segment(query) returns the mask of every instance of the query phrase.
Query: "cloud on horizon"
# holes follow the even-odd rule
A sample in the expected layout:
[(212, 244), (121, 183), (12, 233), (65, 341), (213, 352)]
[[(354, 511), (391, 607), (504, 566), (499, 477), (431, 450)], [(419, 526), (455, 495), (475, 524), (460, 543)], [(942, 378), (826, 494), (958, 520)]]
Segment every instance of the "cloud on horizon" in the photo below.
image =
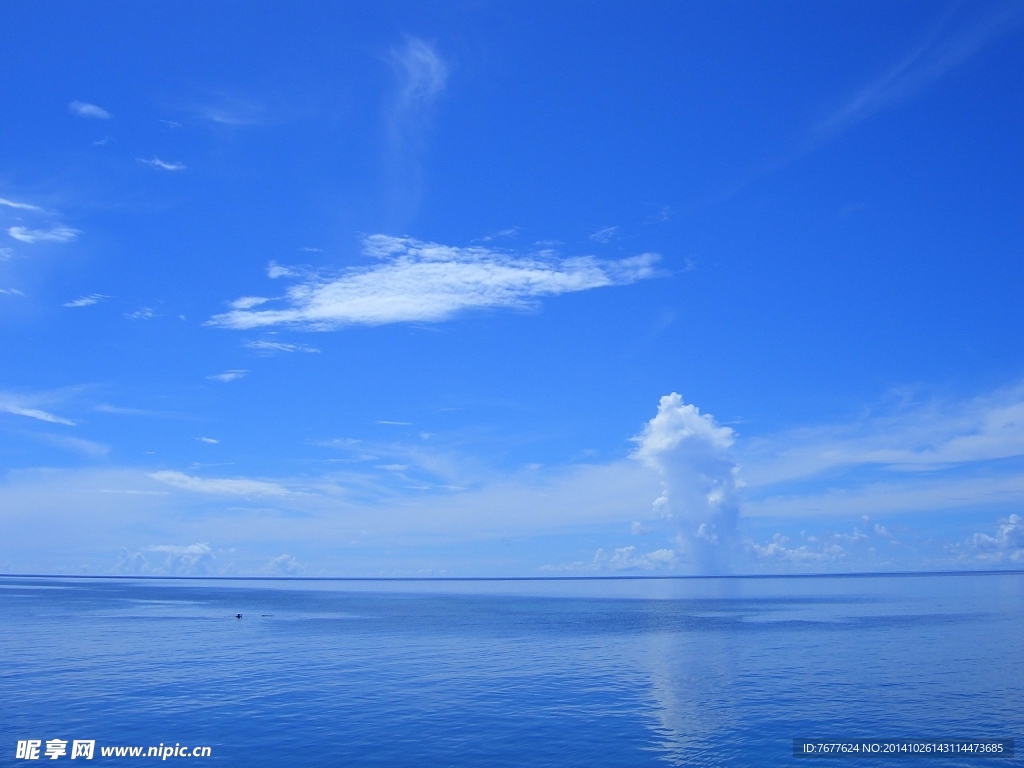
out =
[(391, 323), (444, 321), (466, 310), (496, 308), (523, 309), (533, 307), (541, 297), (631, 283), (656, 276), (655, 265), (660, 257), (649, 253), (617, 261), (602, 261), (590, 256), (562, 259), (548, 252), (521, 255), (479, 247), (459, 248), (400, 237), (373, 235), (364, 240), (364, 253), (379, 263), (363, 268), (351, 268), (336, 276), (315, 275), (287, 289), (281, 308), (255, 309), (270, 302), (259, 297), (244, 297), (233, 303), (229, 312), (213, 316), (207, 324), (239, 330), (281, 325), (324, 331), (355, 324), (378, 325)]
[(655, 515), (673, 518), (679, 528), (679, 541), (684, 557), (697, 563), (702, 572), (715, 572), (726, 566), (726, 549), (735, 543), (739, 511), (738, 493), (742, 485), (738, 478), (738, 466), (728, 452), (735, 440), (733, 429), (718, 424), (710, 414), (701, 414), (696, 406), (684, 403), (680, 395), (674, 392), (661, 398), (657, 413), (645, 426), (641, 434), (632, 439), (638, 444), (634, 457), (661, 474), (663, 492), (653, 503)]

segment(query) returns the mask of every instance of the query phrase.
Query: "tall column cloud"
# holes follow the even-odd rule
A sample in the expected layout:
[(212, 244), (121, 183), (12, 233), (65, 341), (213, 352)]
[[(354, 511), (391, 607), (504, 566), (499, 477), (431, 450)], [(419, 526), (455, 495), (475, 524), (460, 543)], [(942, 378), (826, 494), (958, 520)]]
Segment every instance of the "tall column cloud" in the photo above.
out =
[(695, 405), (684, 403), (681, 395), (674, 392), (661, 398), (657, 414), (645, 425), (641, 434), (633, 438), (638, 445), (633, 457), (659, 472), (662, 478), (662, 495), (654, 501), (655, 511), (676, 521), (679, 527), (679, 543), (681, 554), (705, 573), (719, 572), (726, 569), (728, 555), (736, 539), (738, 516), (738, 492), (742, 485), (738, 477), (738, 466), (728, 453), (735, 439), (734, 431), (728, 427), (719, 425), (710, 414), (702, 414)]

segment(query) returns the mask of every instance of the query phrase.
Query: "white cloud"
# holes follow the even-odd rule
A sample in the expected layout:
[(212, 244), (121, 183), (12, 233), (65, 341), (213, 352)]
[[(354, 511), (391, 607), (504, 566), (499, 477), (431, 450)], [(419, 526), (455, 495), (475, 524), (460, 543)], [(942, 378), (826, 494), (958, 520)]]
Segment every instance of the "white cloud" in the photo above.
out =
[[(206, 573), (210, 568), (215, 557), (211, 549), (207, 543), (198, 543), (186, 546), (176, 545), (158, 545), (146, 547), (144, 551), (167, 554), (163, 567), (163, 571), (172, 574)], [(149, 570), (144, 558), (141, 563), (137, 558), (126, 560), (136, 567), (141, 567), (144, 571)]]
[(701, 414), (694, 405), (685, 404), (676, 392), (660, 398), (658, 413), (646, 424), (642, 433), (633, 439), (638, 445), (633, 457), (661, 473), (663, 492), (654, 502), (654, 512), (672, 517), (680, 527), (680, 542), (689, 557), (706, 573), (723, 568), (724, 549), (733, 543), (739, 514), (737, 466), (727, 453), (735, 440), (732, 428), (718, 425), (709, 414)]
[(618, 229), (618, 226), (610, 226), (598, 230), (589, 236), (589, 239), (596, 242), (603, 243), (609, 243), (614, 237)]
[(40, 409), (22, 406), (8, 400), (0, 400), (0, 410), (12, 414), (26, 417), (50, 423), (71, 426), (77, 425), (74, 421), (60, 417)]
[(595, 556), (595, 562), (606, 563), (608, 568), (615, 570), (653, 570), (658, 568), (671, 567), (676, 563), (676, 553), (670, 549), (660, 549), (644, 554), (637, 554), (635, 545), (621, 548), (617, 548), (610, 557), (605, 557), (603, 551), (599, 549)]
[(61, 449), (71, 451), (92, 458), (102, 458), (108, 455), (110, 448), (106, 445), (81, 438), (62, 435), (38, 434), (33, 437), (41, 442), (49, 444)]
[(758, 557), (771, 560), (801, 564), (831, 562), (844, 559), (847, 554), (839, 544), (831, 544), (803, 545), (790, 547), (788, 537), (778, 533), (773, 536), (771, 541), (764, 545), (760, 545), (755, 542), (750, 542), (749, 547)]
[(170, 162), (164, 161), (155, 156), (151, 159), (137, 158), (138, 161), (156, 168), (168, 171), (181, 171), (186, 169), (186, 166), (180, 162)]
[[(292, 268), (279, 265), (272, 261), (271, 261), (267, 268), (267, 274), (270, 279), (277, 279), (283, 277), (297, 277), (301, 275), (301, 272)], [(234, 307), (237, 308), (246, 308), (244, 307)]]
[(295, 575), (303, 572), (303, 567), (294, 556), (287, 554), (282, 554), (268, 561), (262, 570), (266, 573), (278, 575)]
[(245, 346), (265, 354), (272, 354), (276, 352), (286, 352), (290, 353), (298, 351), (309, 353), (319, 353), (320, 349), (306, 345), (297, 345), (288, 343), (262, 340), (246, 342)]
[(743, 505), (744, 517), (784, 517), (805, 518), (825, 515), (838, 517), (859, 515), (865, 512), (890, 515), (1019, 504), (1024, 500), (1024, 473), (1011, 472), (1005, 475), (982, 473), (973, 477), (952, 477), (939, 473), (934, 476), (914, 476), (890, 482), (865, 482), (856, 480), (844, 483), (834, 482), (824, 491), (799, 489), (791, 493), (747, 500)]
[(84, 296), (72, 301), (67, 302), (62, 305), (63, 307), (76, 308), (90, 306), (95, 304), (104, 299), (110, 297), (100, 294), (92, 294), (88, 296)]
[(101, 119), (110, 119), (111, 115), (108, 111), (94, 104), (78, 101), (73, 101), (69, 103), (69, 109), (72, 113), (82, 117)]
[(0, 247), (0, 261), (6, 261), (13, 257), (13, 249), (6, 247)]
[(2, 198), (0, 198), (0, 206), (3, 206), (15, 209), (39, 212), (43, 210), (43, 209), (37, 206), (25, 203), (22, 203)]
[(961, 545), (961, 559), (974, 559), (981, 562), (1000, 563), (1007, 560), (1016, 563), (1024, 562), (1024, 518), (1014, 513), (999, 521), (995, 536), (980, 532), (974, 534)]
[(207, 379), (226, 383), (243, 377), (247, 374), (247, 370), (241, 369), (235, 369), (206, 377)]
[(245, 478), (211, 479), (205, 479), (187, 475), (181, 472), (173, 471), (159, 471), (147, 475), (153, 479), (181, 489), (206, 494), (236, 496), (284, 496), (290, 492), (284, 487), (276, 483)]
[(591, 560), (542, 566), (538, 569), (545, 572), (556, 572), (637, 571), (670, 570), (678, 564), (678, 556), (675, 550), (664, 548), (645, 553), (639, 553), (634, 545), (614, 549), (611, 555), (599, 548)]
[(407, 36), (404, 47), (392, 49), (390, 59), (400, 79), (397, 109), (407, 111), (421, 109), (427, 106), (443, 91), (448, 75), (448, 68), (432, 45), (421, 39)]
[(208, 324), (237, 329), (287, 325), (326, 330), (353, 324), (377, 325), (390, 323), (446, 320), (465, 310), (493, 308), (525, 308), (534, 306), (540, 297), (616, 285), (624, 285), (655, 276), (656, 254), (646, 254), (618, 261), (601, 261), (589, 256), (561, 259), (546, 252), (530, 255), (516, 255), (480, 247), (461, 248), (384, 235), (372, 235), (365, 240), (363, 252), (379, 261), (372, 266), (345, 270), (340, 276), (326, 277), (316, 275), (287, 289), (282, 308), (256, 310), (240, 308), (212, 317)]
[(195, 438), (197, 439), (195, 440), (200, 441), (211, 445), (220, 443), (217, 439), (216, 439), (203, 436)]
[(873, 528), (875, 534), (881, 537), (892, 540), (894, 538), (892, 533), (884, 526), (876, 523)]
[(399, 421), (385, 420), (378, 420), (374, 422), (377, 424), (393, 426), (411, 426), (412, 422)]
[(952, 18), (948, 15), (931, 32), (922, 43), (882, 76), (868, 85), (818, 126), (817, 131), (820, 137), (833, 135), (893, 104), (906, 100), (965, 61), (996, 37), (1013, 29), (1021, 23), (1022, 9), (1018, 3), (1005, 3), (986, 16), (970, 24), (965, 24), (951, 34), (946, 34), (944, 28)]
[(23, 292), (17, 289), (0, 289), (0, 295), (7, 295), (20, 296), (24, 297), (25, 295)]
[(132, 320), (150, 320), (156, 316), (153, 310), (148, 307), (143, 307), (133, 312), (125, 313), (125, 318)]
[(225, 95), (220, 98), (218, 103), (199, 105), (190, 110), (201, 118), (220, 125), (236, 127), (259, 125), (265, 123), (268, 118), (268, 109), (263, 103), (242, 97)]
[(891, 473), (918, 473), (983, 462), (1024, 456), (1024, 386), (1019, 386), (963, 401), (955, 402), (934, 401), (902, 408), (892, 415), (869, 415), (849, 423), (810, 427), (748, 440), (740, 449), (745, 479), (753, 488), (804, 479), (839, 470), (873, 466)]
[(636, 535), (641, 535), (646, 534), (651, 532), (650, 528), (644, 525), (639, 521), (633, 521), (630, 526), (630, 530), (631, 534)]
[(80, 231), (63, 225), (57, 225), (47, 230), (31, 229), (20, 226), (13, 226), (8, 229), (8, 234), (15, 239), (30, 244), (41, 242), (68, 242), (76, 239)]
[(261, 305), (269, 301), (269, 299), (262, 297), (251, 296), (247, 297), (242, 297), (231, 302), (230, 306), (232, 309), (245, 310)]

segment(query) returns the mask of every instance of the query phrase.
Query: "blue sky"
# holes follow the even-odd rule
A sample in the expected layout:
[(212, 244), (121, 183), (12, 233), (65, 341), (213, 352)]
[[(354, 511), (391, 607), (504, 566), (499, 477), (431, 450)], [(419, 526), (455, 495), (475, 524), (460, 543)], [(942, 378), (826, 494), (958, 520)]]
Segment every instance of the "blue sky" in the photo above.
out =
[(441, 4), (97, 3), (86, 6), (10, 5), (0, 35), (4, 118), (0, 133), (0, 569), (11, 572), (369, 575), (574, 575), (1020, 567), (1024, 562), (1024, 318), (1020, 298), (1024, 266), (1024, 94), (1024, 11), (1018, 3)]

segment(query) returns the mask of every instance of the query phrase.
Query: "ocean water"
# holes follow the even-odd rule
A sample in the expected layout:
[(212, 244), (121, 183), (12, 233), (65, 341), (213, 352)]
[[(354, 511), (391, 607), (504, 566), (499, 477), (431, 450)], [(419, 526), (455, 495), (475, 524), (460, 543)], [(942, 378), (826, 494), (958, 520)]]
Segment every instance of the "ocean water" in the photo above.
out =
[[(16, 757), (17, 741), (58, 739), (70, 742), (96, 740), (94, 764), (133, 763), (129, 757), (102, 757), (104, 745), (209, 745), (211, 756), (185, 762), (231, 766), (763, 766), (837, 763), (836, 759), (793, 758), (793, 738), (1021, 738), (1024, 730), (1024, 574), (837, 578), (596, 581), (322, 582), (41, 579), (0, 578), (0, 765), (29, 765)], [(941, 765), (1021, 765), (1019, 758), (939, 759)], [(855, 758), (852, 765), (893, 765), (904, 760)]]

